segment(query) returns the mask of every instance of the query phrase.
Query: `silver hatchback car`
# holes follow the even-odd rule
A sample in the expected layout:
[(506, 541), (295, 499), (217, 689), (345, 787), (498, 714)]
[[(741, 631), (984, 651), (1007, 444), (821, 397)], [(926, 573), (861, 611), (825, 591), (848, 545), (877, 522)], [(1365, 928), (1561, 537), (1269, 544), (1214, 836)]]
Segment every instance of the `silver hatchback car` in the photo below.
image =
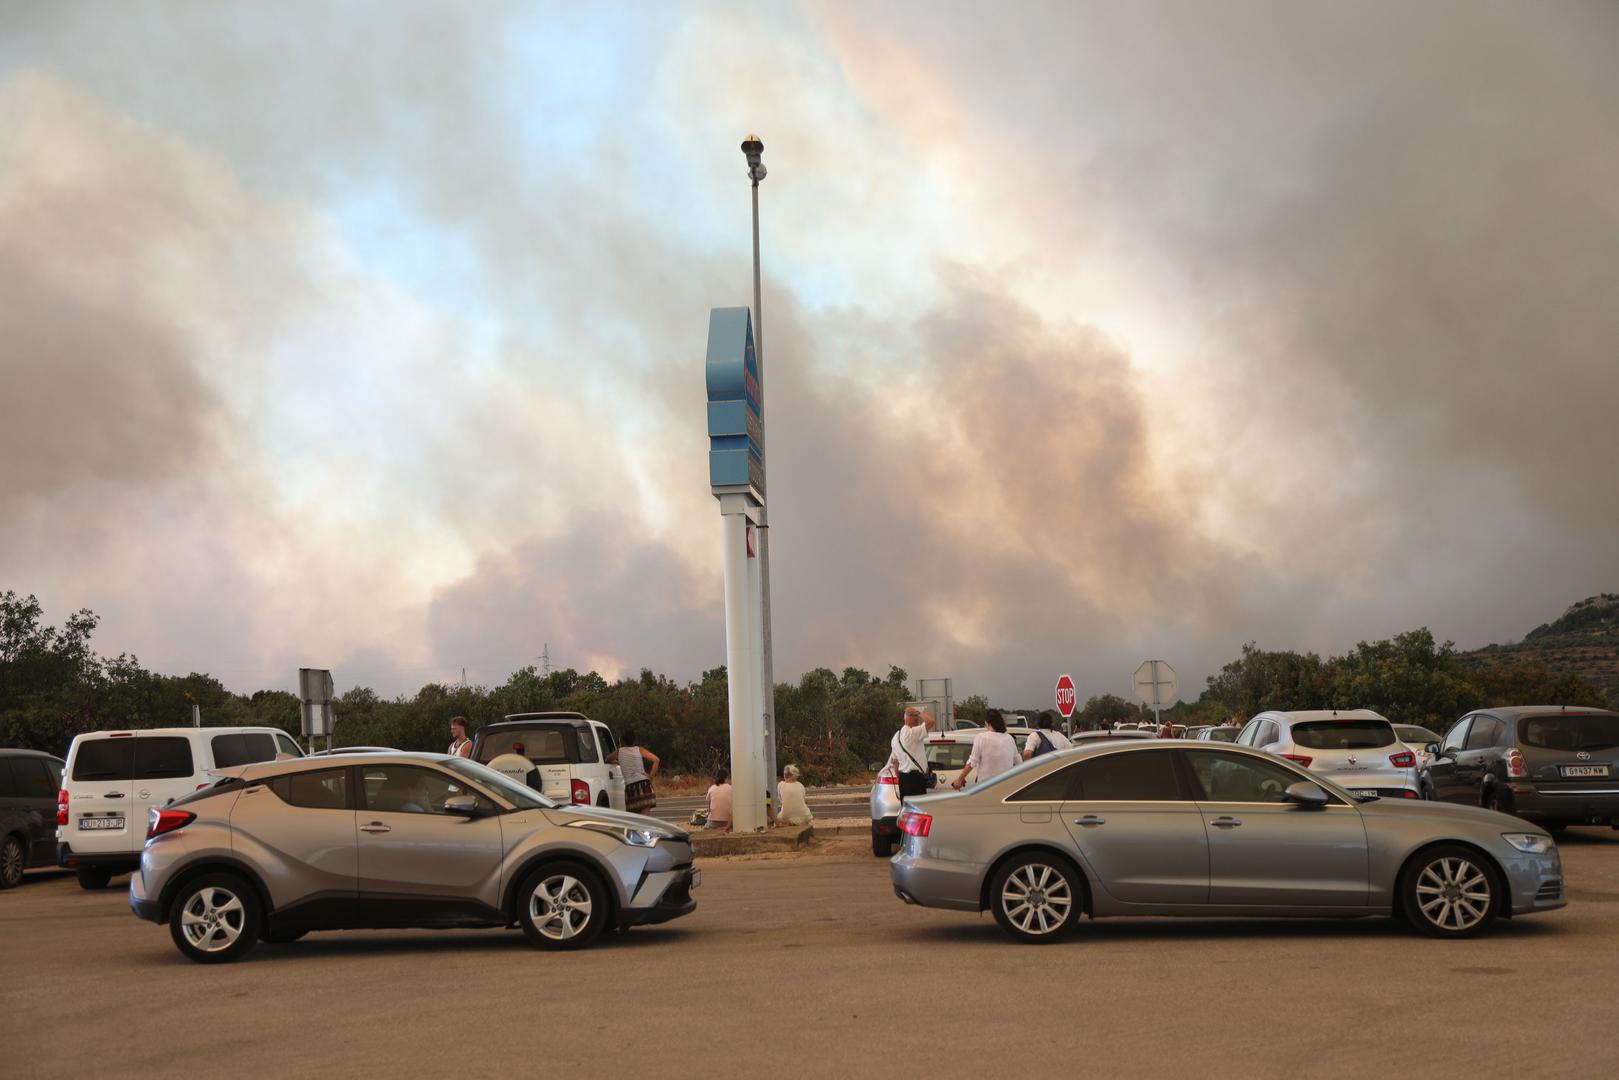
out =
[(1010, 936), (1029, 943), (1054, 940), (1084, 915), (1331, 916), (1403, 915), (1415, 928), (1438, 937), (1470, 936), (1499, 918), (1564, 907), (1561, 861), (1550, 834), (1522, 820), (1472, 806), (1358, 796), (1283, 759), (1231, 745), (1154, 740), (1090, 745), (1041, 756), (967, 793), (912, 798), (899, 818), (905, 846), (890, 864), (895, 893), (909, 904), (967, 911), (990, 910)]
[(663, 922), (691, 912), (700, 872), (694, 868), (689, 835), (675, 827), (643, 816), (590, 807), (565, 807), (481, 764), (445, 755), (391, 752), (262, 763), (243, 767), (219, 783), (152, 813), (139, 871), (130, 882), (130, 907), (143, 919), (168, 924), (180, 953), (201, 963), (237, 959), (261, 940), (286, 944), (313, 930), (360, 928), (447, 928), (519, 926), (534, 945), (562, 950), (589, 944), (604, 928)]

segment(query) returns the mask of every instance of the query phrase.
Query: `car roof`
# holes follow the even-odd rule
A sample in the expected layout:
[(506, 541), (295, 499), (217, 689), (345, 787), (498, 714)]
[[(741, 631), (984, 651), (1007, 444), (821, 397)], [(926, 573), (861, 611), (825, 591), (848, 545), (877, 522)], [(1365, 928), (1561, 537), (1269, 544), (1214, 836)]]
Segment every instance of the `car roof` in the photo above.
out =
[(58, 761), (62, 760), (56, 756), (47, 752), (24, 748), (0, 748), (0, 756), (38, 757)]
[(543, 711), (511, 714), (506, 715), (499, 721), (495, 721), (485, 725), (480, 731), (504, 725), (516, 726), (536, 721), (561, 722), (576, 724), (591, 722), (589, 718), (581, 713), (570, 711)]
[(1619, 712), (1595, 707), (1550, 705), (1552, 706), (1510, 706), (1480, 709), (1475, 711), (1514, 719), (1534, 716), (1557, 715), (1586, 715), (1619, 716)]
[(233, 725), (231, 726), (185, 726), (125, 729), (109, 729), (82, 733), (76, 736), (74, 740), (85, 740), (102, 737), (120, 737), (149, 735), (182, 736), (195, 734), (202, 735), (211, 735), (250, 732), (254, 733), (287, 734), (284, 730), (273, 726), (251, 725)]
[(348, 754), (337, 753), (329, 756), (309, 757), (262, 762), (212, 771), (220, 775), (239, 776), (245, 780), (255, 780), (295, 772), (332, 768), (337, 765), (358, 764), (373, 766), (384, 764), (431, 764), (451, 760), (451, 755), (428, 752), (391, 751), (386, 753), (375, 752)]
[(1387, 718), (1374, 710), (1361, 708), (1357, 709), (1287, 711), (1273, 710), (1259, 713), (1253, 719), (1275, 719), (1291, 724), (1307, 722), (1358, 720), (1381, 720), (1387, 722)]

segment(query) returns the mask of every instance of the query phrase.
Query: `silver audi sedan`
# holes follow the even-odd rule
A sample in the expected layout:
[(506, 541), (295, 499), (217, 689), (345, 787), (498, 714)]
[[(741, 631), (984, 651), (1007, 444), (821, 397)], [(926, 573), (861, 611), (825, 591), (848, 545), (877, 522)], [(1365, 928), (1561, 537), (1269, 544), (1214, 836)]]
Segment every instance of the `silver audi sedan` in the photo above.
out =
[(1511, 816), (1465, 805), (1358, 796), (1271, 755), (1232, 745), (1157, 741), (1099, 743), (1043, 755), (964, 793), (913, 797), (899, 816), (904, 848), (890, 862), (896, 896), (910, 904), (974, 912), (989, 909), (1011, 937), (1024, 942), (1055, 941), (1081, 916), (1403, 916), (1414, 928), (1436, 937), (1466, 937), (1487, 928), (1495, 919), (1564, 907), (1560, 856), (1548, 832)]

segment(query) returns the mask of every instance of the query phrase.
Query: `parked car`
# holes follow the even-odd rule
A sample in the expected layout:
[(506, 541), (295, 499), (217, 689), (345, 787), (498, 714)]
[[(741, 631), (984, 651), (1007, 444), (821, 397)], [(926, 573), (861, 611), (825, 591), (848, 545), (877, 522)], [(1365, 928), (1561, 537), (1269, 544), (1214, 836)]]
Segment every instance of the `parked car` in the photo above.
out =
[(28, 749), (0, 749), (0, 889), (14, 888), (21, 883), (27, 868), (56, 865), (55, 820), (64, 762), (54, 756)]
[(1231, 725), (1208, 726), (1195, 737), (1199, 741), (1228, 742), (1235, 742), (1241, 730), (1238, 726)]
[(563, 805), (477, 762), (445, 755), (396, 753), (251, 765), (195, 795), (152, 811), (139, 872), (131, 881), (130, 908), (142, 919), (168, 925), (179, 952), (198, 963), (241, 958), (260, 940), (286, 944), (313, 930), (376, 928), (520, 927), (531, 944), (561, 950), (587, 945), (608, 925), (624, 928), (674, 919), (696, 908), (690, 891), (701, 881), (686, 832), (652, 818), (592, 807)]
[(897, 897), (909, 904), (973, 912), (989, 909), (1006, 932), (1019, 942), (1052, 942), (1082, 915), (1333, 916), (1400, 915), (1423, 934), (1449, 938), (1473, 935), (1500, 918), (1564, 907), (1561, 860), (1550, 834), (1522, 821), (1480, 808), (1417, 800), (1364, 798), (1283, 758), (1244, 747), (1156, 740), (1096, 743), (1037, 758), (968, 792), (909, 798), (899, 818), (904, 842), (889, 871)]
[(266, 727), (189, 727), (83, 733), (70, 744), (56, 815), (58, 864), (75, 870), (81, 888), (104, 889), (114, 875), (133, 870), (139, 863), (148, 813), (214, 782), (213, 770), (278, 759), (302, 758), (303, 752), (292, 738), (278, 729)]
[(1440, 736), (1426, 727), (1412, 724), (1394, 724), (1396, 735), (1417, 756), (1420, 792), (1423, 798), (1434, 798), (1431, 780), (1428, 774), (1428, 767), (1431, 763), (1432, 755), (1426, 747), (1440, 741)]
[(1110, 740), (1132, 740), (1155, 739), (1156, 735), (1152, 732), (1134, 728), (1113, 728), (1077, 732), (1070, 738), (1076, 745), (1080, 743)]
[(1390, 721), (1371, 709), (1287, 712), (1271, 711), (1258, 714), (1243, 727), (1234, 744), (1248, 746), (1282, 757), (1345, 786), (1356, 794), (1420, 799), (1422, 790), (1416, 753), (1401, 744)]
[(533, 769), (518, 767), (507, 774), (522, 782), (526, 776), (536, 789), (557, 802), (624, 810), (625, 804), (623, 770), (605, 760), (618, 746), (608, 726), (576, 712), (534, 712), (508, 715), (502, 720), (485, 725), (476, 735), (470, 758), (487, 765), (499, 758), (525, 758)]
[(1434, 756), (1428, 770), (1438, 800), (1482, 805), (1535, 822), (1552, 831), (1583, 823), (1619, 825), (1619, 713), (1599, 709), (1544, 706), (1495, 708), (1468, 714), (1449, 730), (1442, 741), (1428, 745)]

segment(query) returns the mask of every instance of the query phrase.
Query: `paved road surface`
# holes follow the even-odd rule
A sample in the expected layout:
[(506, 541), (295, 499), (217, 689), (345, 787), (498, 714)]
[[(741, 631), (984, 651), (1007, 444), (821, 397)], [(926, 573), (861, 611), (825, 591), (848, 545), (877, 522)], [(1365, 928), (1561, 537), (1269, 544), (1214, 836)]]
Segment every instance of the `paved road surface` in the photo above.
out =
[(1619, 1035), (1613, 1021), (1619, 954), (1619, 833), (1585, 829), (1564, 844), (1572, 906), (1469, 942), (1434, 942), (1389, 922), (1118, 921), (1083, 924), (1074, 938), (1045, 948), (1011, 945), (988, 917), (910, 909), (893, 900), (882, 861), (812, 855), (783, 861), (707, 862), (697, 913), (667, 927), (638, 929), (586, 952), (547, 955), (528, 948), (516, 932), (379, 932), (315, 935), (294, 946), (262, 947), (243, 963), (205, 968), (181, 959), (163, 929), (133, 919), (120, 892), (82, 893), (70, 877), (36, 875), (0, 899), (0, 1074), (8, 1078), (222, 1076), (335, 1077), (558, 1076), (848, 1076), (1275, 1077), (1619, 1076)]

